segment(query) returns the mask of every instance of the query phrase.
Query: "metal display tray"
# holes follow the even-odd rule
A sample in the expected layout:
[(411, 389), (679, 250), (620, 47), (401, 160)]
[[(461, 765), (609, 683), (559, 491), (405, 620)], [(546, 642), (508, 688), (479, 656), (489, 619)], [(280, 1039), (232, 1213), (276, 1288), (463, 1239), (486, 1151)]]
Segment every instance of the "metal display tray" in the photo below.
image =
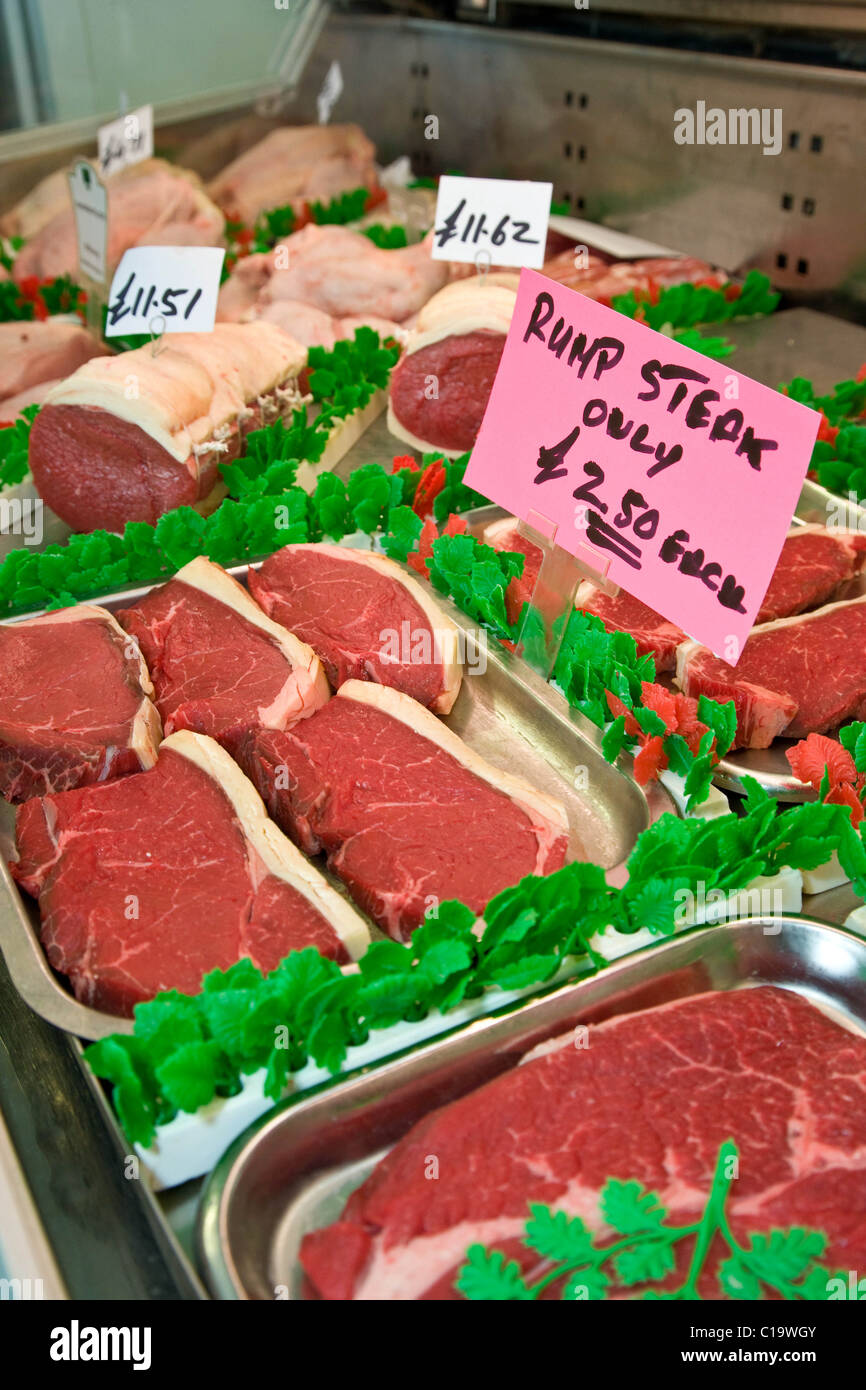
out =
[[(437, 596), (441, 605), (463, 633), (465, 678), (457, 701), (444, 722), (474, 750), (494, 765), (522, 776), (540, 790), (558, 798), (565, 805), (569, 822), (569, 858), (590, 860), (610, 871), (612, 883), (624, 879), (624, 864), (639, 833), (664, 812), (676, 810), (673, 801), (658, 783), (642, 790), (629, 772), (630, 760), (626, 755), (620, 767), (607, 763), (601, 751), (601, 732), (579, 713), (569, 710), (562, 698), (532, 670), (477, 629), (466, 615), (447, 599)], [(82, 1038), (94, 1040), (115, 1032), (132, 1032), (132, 1022), (77, 1002), (64, 979), (50, 968), (39, 940), (38, 905), (17, 889), (3, 861), (0, 865), (0, 944), (13, 981), (28, 1004), (46, 1020)], [(0, 816), (0, 859), (6, 860), (14, 843), (14, 809), (2, 802)], [(91, 600), (113, 611), (138, 599), (155, 587), (148, 585)], [(240, 565), (228, 571), (242, 581), (248, 567)], [(328, 875), (336, 889), (343, 891), (339, 881)]]
[(413, 1050), (399, 1058), (326, 1084), (301, 1099), (288, 1101), (249, 1128), (225, 1153), (208, 1181), (200, 1204), (197, 1247), (200, 1270), (213, 1296), (222, 1299), (303, 1298), (303, 1276), (296, 1256), (303, 1236), (339, 1218), (345, 1202), (389, 1149), (432, 1109), (452, 1101), (515, 1065), (530, 1048), (573, 1027), (709, 991), (771, 985), (794, 989), (862, 1036), (866, 1036), (866, 941), (848, 931), (803, 917), (752, 917), (722, 927), (700, 928), (606, 967), (600, 974), (471, 1024), (447, 1038)]

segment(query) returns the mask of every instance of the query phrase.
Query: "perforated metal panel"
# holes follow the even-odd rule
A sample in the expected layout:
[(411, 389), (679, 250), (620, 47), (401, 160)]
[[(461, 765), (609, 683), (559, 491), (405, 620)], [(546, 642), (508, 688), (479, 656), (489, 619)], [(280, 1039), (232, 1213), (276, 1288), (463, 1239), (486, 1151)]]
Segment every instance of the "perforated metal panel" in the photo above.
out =
[[(341, 16), (328, 21), (301, 88), (297, 116), (310, 118), (327, 63), (339, 58), (347, 84), (333, 119), (360, 121), (376, 140), (385, 159), (409, 151), (417, 172), (438, 173), (452, 168), (476, 174), (552, 179), (556, 196), (579, 214), (713, 260), (733, 271), (753, 266), (766, 270), (779, 286), (812, 295), (838, 289), (866, 301), (866, 78), (863, 74), (561, 37), (420, 21)], [(674, 139), (674, 112), (700, 103), (723, 109), (764, 108), (781, 110), (782, 149), (768, 156), (756, 145), (678, 145)], [(431, 115), (438, 117), (437, 138), (428, 138)]]

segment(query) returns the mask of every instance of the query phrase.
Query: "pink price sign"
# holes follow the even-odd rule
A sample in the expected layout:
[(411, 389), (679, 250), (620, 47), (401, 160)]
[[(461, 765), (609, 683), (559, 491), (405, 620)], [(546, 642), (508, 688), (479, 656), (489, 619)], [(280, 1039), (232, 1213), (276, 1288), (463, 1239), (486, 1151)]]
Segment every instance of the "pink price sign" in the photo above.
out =
[(524, 269), (508, 336), (482, 426), (466, 472), (465, 483), (526, 521), (544, 517), (556, 526), (555, 543), (600, 571), (733, 665), (737, 661), (767, 589), (794, 512), (820, 423), (819, 414), (771, 389), (533, 271)]

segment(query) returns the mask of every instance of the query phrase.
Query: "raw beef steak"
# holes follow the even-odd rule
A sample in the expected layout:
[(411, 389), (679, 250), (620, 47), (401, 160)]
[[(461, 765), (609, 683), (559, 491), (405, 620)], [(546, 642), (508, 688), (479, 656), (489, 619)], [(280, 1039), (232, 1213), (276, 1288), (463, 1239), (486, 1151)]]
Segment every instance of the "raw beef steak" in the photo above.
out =
[[(791, 991), (762, 987), (696, 996), (590, 1026), (588, 1045), (576, 1047), (573, 1033), (542, 1046), (504, 1075), (420, 1120), (350, 1197), (340, 1221), (305, 1237), (299, 1258), (319, 1298), (342, 1300), (454, 1298), (453, 1281), (470, 1245), (478, 1241), (519, 1260), (525, 1272), (542, 1273), (538, 1259), (520, 1241), (532, 1201), (582, 1218), (594, 1233), (611, 1235), (600, 1213), (599, 1193), (609, 1179), (637, 1180), (656, 1193), (676, 1224), (687, 1225), (700, 1217), (723, 1141), (733, 1139), (739, 1150), (739, 1174), (727, 1201), (727, 1212), (737, 1239), (797, 1225), (826, 1232), (829, 1245), (821, 1261), (830, 1269), (862, 1269), (866, 1260), (866, 1043)], [(698, 1288), (703, 1298), (720, 1298), (712, 1250)], [(430, 1154), (438, 1158), (438, 1181), (428, 1180)], [(682, 1259), (674, 1281), (685, 1278)]]
[(568, 840), (568, 823), (561, 804), (481, 759), (429, 711), (404, 694), (369, 682), (347, 681), (327, 705), (287, 733), (260, 732), (245, 739), (238, 756), (278, 823), (310, 854), (325, 849), (329, 863), (361, 906), (395, 939), (408, 938), (436, 901), (458, 898), (480, 914), (491, 897), (528, 874), (547, 874), (564, 864)]
[(866, 717), (866, 595), (860, 599), (828, 605), (813, 612), (754, 627), (736, 667), (732, 667), (695, 642), (684, 643), (678, 651), (676, 680), (686, 694), (697, 697), (703, 694), (720, 701), (734, 700), (737, 716), (736, 747), (767, 748), (778, 735), (797, 738), (829, 731), (847, 720)]
[(420, 312), (404, 354), (392, 375), (389, 389), (388, 426), (392, 434), (419, 450), (437, 450), (452, 458), (472, 448), (482, 421), (502, 354), (516, 299), (516, 277), (507, 274), (455, 281), (434, 295)]
[(293, 634), (268, 618), (241, 585), (217, 565), (199, 556), (182, 568), (172, 580), (147, 594), (135, 607), (118, 611), (118, 621), (138, 643), (150, 671), (166, 735), (185, 728), (209, 735), (229, 746), (249, 727), (283, 728), (313, 712), (330, 697), (327, 682), (316, 653)]
[(165, 739), (153, 770), (105, 786), (88, 788), (28, 802), (17, 815), (18, 862), (11, 866), (13, 875), (40, 903), (42, 941), (52, 967), (68, 977), (78, 1000), (109, 1013), (130, 1016), (135, 1004), (168, 989), (196, 994), (207, 971), (227, 968), (243, 956), (267, 973), (292, 950), (310, 946), (341, 962), (360, 955), (370, 939), (365, 924), (267, 817), (260, 798), (229, 756), (212, 739), (185, 731)]
[[(786, 539), (756, 621), (760, 624), (793, 615), (827, 602), (842, 586), (856, 575), (866, 557), (866, 538), (843, 532), (832, 532), (819, 524), (793, 527)], [(674, 670), (677, 663), (677, 646), (689, 639), (683, 630), (623, 590), (613, 598), (588, 582), (579, 588), (575, 602), (576, 606), (599, 616), (609, 630), (624, 630), (635, 638), (639, 655), (652, 654), (658, 673)]]
[(84, 604), (18, 623), (0, 625), (0, 795), (13, 802), (115, 778), (154, 765), (162, 732), (159, 715), (150, 697), (153, 691), (144, 662), (112, 615), (100, 607)]
[(584, 582), (579, 587), (575, 597), (575, 607), (599, 617), (608, 631), (624, 631), (634, 637), (639, 656), (652, 655), (658, 673), (675, 670), (677, 647), (687, 639), (683, 630), (622, 589), (614, 596), (607, 594), (590, 582)]
[(400, 690), (437, 712), (447, 715), (456, 700), (462, 677), (458, 653), (458, 630), (421, 585), (385, 556), (324, 543), (286, 546), (267, 559), (259, 570), (249, 570), (249, 588), (264, 612), (309, 644), (322, 662), (330, 684), (336, 689), (348, 679), (370, 680)]
[(805, 525), (792, 528), (785, 541), (771, 581), (756, 620), (760, 624), (795, 615), (830, 601), (841, 587), (858, 573), (866, 560), (866, 537), (853, 532), (832, 531), (821, 525)]

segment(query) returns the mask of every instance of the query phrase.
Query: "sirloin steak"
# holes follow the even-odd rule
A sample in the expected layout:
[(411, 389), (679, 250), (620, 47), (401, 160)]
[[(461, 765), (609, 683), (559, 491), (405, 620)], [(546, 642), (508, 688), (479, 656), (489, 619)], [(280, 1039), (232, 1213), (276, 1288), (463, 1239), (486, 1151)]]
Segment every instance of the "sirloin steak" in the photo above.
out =
[(734, 668), (694, 641), (679, 646), (676, 681), (687, 695), (697, 697), (703, 694), (720, 701), (734, 700), (737, 717), (736, 747), (767, 748), (777, 736), (798, 738), (835, 729), (846, 720), (866, 717), (866, 597), (828, 605), (809, 613), (754, 627)]
[(308, 854), (326, 850), (329, 864), (361, 907), (395, 939), (407, 939), (437, 901), (458, 898), (479, 914), (494, 895), (529, 874), (547, 874), (564, 864), (569, 828), (562, 805), (521, 780), (486, 763), (431, 713), (405, 694), (369, 682), (348, 681), (321, 710), (286, 733), (261, 731), (244, 739), (237, 757), (262, 794), (274, 818)]
[[(733, 1139), (739, 1150), (739, 1174), (725, 1208), (737, 1239), (795, 1225), (825, 1231), (829, 1241), (822, 1262), (830, 1269), (864, 1269), (866, 1253), (866, 1043), (791, 991), (761, 987), (695, 996), (589, 1026), (588, 1046), (576, 1047), (573, 1032), (541, 1046), (510, 1071), (419, 1121), (352, 1194), (339, 1221), (304, 1238), (299, 1257), (318, 1297), (335, 1300), (448, 1299), (468, 1247), (477, 1241), (503, 1252), (536, 1278), (544, 1269), (521, 1240), (531, 1201), (580, 1217), (598, 1235), (611, 1236), (600, 1212), (599, 1193), (609, 1179), (637, 1180), (656, 1193), (676, 1224), (689, 1224), (700, 1217), (723, 1141)], [(702, 1298), (718, 1298), (718, 1248), (711, 1253), (698, 1287)], [(684, 1241), (675, 1283), (683, 1282), (689, 1242)], [(427, 1178), (430, 1154), (438, 1158), (438, 1182)]]
[(316, 654), (293, 634), (266, 616), (241, 585), (217, 565), (199, 556), (178, 571), (175, 577), (140, 600), (135, 607), (118, 611), (118, 620), (139, 645), (152, 677), (156, 701), (167, 735), (184, 728), (209, 735), (230, 747), (246, 729), (256, 726), (281, 729), (311, 713), (329, 698), (328, 684)]
[(0, 627), (0, 795), (13, 802), (107, 780), (154, 765), (162, 730), (146, 666), (113, 616), (101, 607), (85, 604)]
[(337, 688), (349, 679), (369, 680), (401, 690), (438, 713), (447, 714), (456, 700), (462, 677), (458, 653), (458, 630), (421, 585), (386, 557), (333, 544), (321, 543), (286, 546), (268, 558), (258, 571), (249, 569), (249, 588), (264, 612), (308, 643), (321, 660), (331, 686)]
[(314, 945), (322, 954), (342, 962), (361, 955), (370, 938), (365, 923), (267, 817), (260, 798), (229, 756), (211, 739), (185, 730), (164, 740), (154, 769), (110, 784), (32, 800), (18, 810), (16, 831), (19, 860), (10, 866), (14, 877), (40, 904), (42, 942), (51, 965), (71, 980), (76, 999), (109, 1013), (131, 1016), (135, 1004), (168, 989), (197, 994), (205, 974), (248, 957), (264, 972), (272, 971), (291, 950)]

